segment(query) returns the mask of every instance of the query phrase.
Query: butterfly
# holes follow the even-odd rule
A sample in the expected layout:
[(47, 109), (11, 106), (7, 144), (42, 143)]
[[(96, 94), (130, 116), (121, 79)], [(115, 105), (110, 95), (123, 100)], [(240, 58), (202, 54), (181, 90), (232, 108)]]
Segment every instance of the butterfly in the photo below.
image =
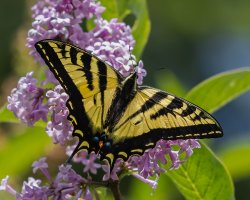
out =
[(126, 77), (124, 77), (111, 66), (92, 54), (71, 44), (65, 42), (53, 40), (41, 40), (34, 45), (36, 49), (51, 71), (69, 96), (66, 105), (69, 111), (68, 120), (70, 120), (73, 126), (73, 131), (72, 135), (78, 137), (79, 141), (70, 158), (81, 150), (87, 150), (89, 153), (93, 151), (100, 155), (100, 160), (104, 159), (108, 161), (112, 169), (116, 160), (120, 158), (126, 161), (131, 155), (141, 155), (147, 150), (154, 147), (159, 139), (167, 140), (205, 138), (212, 138), (221, 137), (223, 133), (222, 129), (218, 122), (208, 113), (199, 107), (183, 99), (168, 93), (152, 87), (137, 85), (137, 73), (135, 72)]

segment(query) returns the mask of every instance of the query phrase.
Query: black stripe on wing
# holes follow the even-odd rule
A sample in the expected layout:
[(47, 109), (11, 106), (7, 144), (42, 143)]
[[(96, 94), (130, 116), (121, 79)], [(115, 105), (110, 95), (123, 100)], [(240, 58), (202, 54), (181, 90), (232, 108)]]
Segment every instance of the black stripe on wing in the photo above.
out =
[[(172, 100), (171, 99), (171, 103), (165, 107), (162, 108), (157, 112), (151, 115), (150, 118), (155, 120), (156, 119), (161, 116), (170, 113), (174, 115), (175, 115), (174, 110), (174, 109), (178, 109), (183, 107), (183, 102), (181, 101), (176, 97)], [(154, 102), (155, 102), (156, 105), (157, 103), (154, 99), (154, 97), (150, 98), (150, 100)], [(157, 92), (160, 93), (162, 92)]]
[[(54, 48), (49, 45), (49, 41), (44, 40), (46, 41), (41, 41), (35, 44), (36, 49), (50, 69), (50, 71), (54, 74), (55, 78), (59, 81), (62, 86), (67, 94), (69, 95), (69, 99), (67, 102), (67, 106), (69, 110), (70, 114), (74, 116), (76, 120), (76, 122), (72, 121), (73, 125), (74, 125), (74, 129), (84, 130), (84, 133), (88, 134), (92, 134), (92, 130), (90, 126), (90, 121), (87, 115), (83, 106), (82, 100), (82, 96), (80, 92), (69, 75), (68, 74), (61, 61), (54, 49)], [(65, 50), (65, 45), (60, 42), (56, 43), (54, 42), (52, 43), (58, 45), (58, 48), (62, 50), (60, 53), (65, 56), (62, 52), (66, 51)], [(70, 57), (72, 58), (71, 62), (75, 62), (75, 61), (74, 57)], [(74, 134), (72, 135), (78, 135), (76, 136), (81, 137), (80, 135), (72, 133)], [(69, 120), (73, 120), (72, 119), (68, 117)], [(77, 52), (73, 53), (74, 54)]]
[[(76, 54), (77, 56), (77, 50), (74, 48), (70, 48), (70, 52), (69, 50), (71, 62), (75, 65), (77, 64), (77, 59)], [(65, 57), (66, 59), (66, 49), (65, 51), (66, 45), (64, 44), (62, 44), (61, 47), (62, 48), (61, 53), (64, 59)]]
[(167, 97), (168, 96), (164, 94), (164, 95), (160, 92), (155, 93), (150, 99), (149, 99), (145, 102), (139, 110), (135, 111), (132, 115), (128, 116), (126, 120), (119, 126), (114, 129), (117, 130), (121, 127), (126, 123), (137, 116), (138, 115), (145, 112), (151, 108), (156, 104), (162, 100), (163, 99)]
[[(106, 90), (107, 86), (107, 67), (103, 61), (102, 63), (99, 59), (97, 62), (98, 71), (99, 75), (99, 87), (101, 95), (101, 99), (102, 111), (101, 116), (102, 114), (101, 118), (102, 126), (103, 128), (104, 116), (104, 108), (105, 104), (104, 99), (104, 91)], [(105, 97), (108, 98), (112, 98), (110, 97)]]
[(83, 64), (82, 66), (85, 66), (82, 69), (85, 74), (86, 80), (87, 80), (88, 88), (89, 90), (93, 90), (94, 89), (93, 82), (93, 76), (90, 70), (91, 70), (91, 61), (92, 57), (88, 54), (84, 53), (81, 57), (81, 60)]
[[(219, 130), (216, 124), (202, 124), (198, 125), (188, 126), (184, 127), (164, 128), (153, 129), (149, 132), (138, 136), (127, 139), (126, 139), (122, 142), (118, 143), (113, 146), (113, 152), (112, 152), (116, 159), (120, 157), (126, 160), (132, 155), (136, 154), (141, 155), (148, 149), (150, 148), (154, 148), (157, 142), (161, 139), (167, 140), (188, 139), (214, 138), (223, 136), (222, 135), (222, 130)], [(119, 153), (120, 152), (125, 152), (129, 156), (123, 157), (118, 155)], [(196, 129), (197, 131), (197, 126), (198, 126), (198, 129), (204, 134), (197, 134)], [(135, 151), (133, 154), (133, 150), (138, 150), (138, 149), (142, 151)], [(215, 130), (217, 130), (217, 134), (214, 134)], [(180, 133), (184, 133), (181, 136)], [(180, 137), (175, 137), (178, 135)]]

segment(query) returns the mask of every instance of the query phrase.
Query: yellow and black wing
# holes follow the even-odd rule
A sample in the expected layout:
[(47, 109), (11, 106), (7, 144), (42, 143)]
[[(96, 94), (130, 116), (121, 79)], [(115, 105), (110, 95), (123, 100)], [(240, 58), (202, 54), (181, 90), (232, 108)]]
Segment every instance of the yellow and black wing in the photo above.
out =
[(116, 96), (116, 92), (119, 88), (122, 78), (116, 71), (98, 58), (83, 50), (70, 44), (64, 42), (52, 40), (44, 40), (34, 44), (37, 50), (51, 71), (69, 96), (69, 98), (66, 104), (69, 110), (69, 114), (68, 118), (72, 123), (74, 128), (73, 132), (73, 136), (79, 136), (79, 144), (74, 153), (81, 149), (93, 150), (97, 152), (99, 150), (92, 146), (91, 143), (94, 135), (102, 131), (104, 122), (107, 117), (109, 109), (112, 103), (112, 99)]
[(156, 142), (162, 139), (169, 140), (197, 138), (209, 138), (222, 137), (223, 134), (222, 129), (217, 121), (208, 113), (197, 106), (185, 100), (170, 94), (154, 88), (146, 86), (142, 86), (137, 88), (136, 94), (132, 100), (127, 106), (125, 112), (116, 125), (112, 130), (113, 149), (111, 161), (120, 158), (127, 160), (131, 155), (136, 154), (142, 155), (146, 150), (155, 146)]
[(161, 139), (170, 140), (180, 139), (199, 138), (221, 137), (223, 133), (221, 128), (217, 121), (209, 114), (197, 106), (185, 100), (170, 94), (154, 88), (145, 86), (137, 86), (136, 82), (137, 78), (136, 72), (125, 79), (109, 65), (87, 52), (79, 48), (64, 42), (49, 40), (44, 40), (36, 43), (35, 47), (56, 78), (69, 96), (67, 103), (69, 114), (68, 118), (72, 123), (74, 128), (73, 136), (79, 136), (79, 142), (71, 157), (81, 149), (98, 152), (102, 159), (108, 160), (112, 169), (116, 159), (119, 158), (126, 160), (132, 155), (137, 154), (142, 155), (146, 150), (155, 146), (156, 142)]

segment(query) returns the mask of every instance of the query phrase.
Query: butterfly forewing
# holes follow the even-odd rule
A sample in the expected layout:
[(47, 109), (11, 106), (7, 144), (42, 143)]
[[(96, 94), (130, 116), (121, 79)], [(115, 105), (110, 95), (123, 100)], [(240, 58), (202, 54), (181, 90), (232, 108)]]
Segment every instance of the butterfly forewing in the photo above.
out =
[(121, 79), (120, 75), (105, 63), (89, 53), (72, 45), (58, 41), (50, 40), (45, 40), (37, 43), (35, 46), (38, 51), (45, 62), (69, 96), (67, 104), (69, 111), (68, 119), (72, 122), (74, 129), (73, 134), (78, 136), (80, 140), (79, 143), (79, 148), (89, 149), (90, 143), (88, 140), (91, 140), (93, 135), (97, 132), (102, 129), (103, 124), (107, 116), (108, 110), (111, 106), (112, 100), (120, 83)]

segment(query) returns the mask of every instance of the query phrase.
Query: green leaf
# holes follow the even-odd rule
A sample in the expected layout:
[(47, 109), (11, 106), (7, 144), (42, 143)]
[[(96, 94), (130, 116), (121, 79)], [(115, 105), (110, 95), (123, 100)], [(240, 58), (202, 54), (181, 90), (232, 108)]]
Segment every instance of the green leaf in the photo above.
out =
[(250, 68), (241, 68), (243, 69), (234, 70), (219, 74), (208, 79), (198, 85), (191, 90), (186, 97), (186, 99), (198, 105), (204, 109), (209, 112), (213, 112), (217, 110), (230, 101), (231, 101), (242, 94), (250, 90)]
[(250, 177), (250, 159), (246, 159), (250, 154), (250, 140), (249, 138), (245, 138), (240, 140), (231, 142), (225, 145), (220, 149), (222, 150), (218, 152), (218, 155), (223, 162), (227, 167), (230, 173), (234, 180), (238, 180), (242, 178), (249, 177)]
[[(139, 180), (133, 177), (132, 181), (127, 190), (130, 191), (126, 197), (126, 199), (149, 199), (154, 200), (169, 199), (173, 200), (174, 199), (180, 199), (180, 194), (175, 186), (172, 182), (169, 177), (165, 176), (160, 176), (157, 187), (154, 191), (150, 186)], [(124, 185), (121, 184), (122, 188), (127, 188), (127, 184), (126, 180)]]
[(102, 15), (104, 19), (108, 19), (109, 20), (113, 18), (117, 18), (121, 21), (122, 21), (127, 17), (130, 15), (134, 15), (135, 19), (132, 29), (132, 33), (136, 42), (135, 47), (133, 52), (136, 57), (140, 58), (141, 55), (148, 40), (151, 24), (150, 26), (150, 21), (147, 7), (147, 3), (146, 0), (111, 0), (107, 1), (101, 0), (101, 4), (106, 7), (106, 9)]
[[(32, 162), (37, 159), (43, 154), (45, 149), (51, 141), (45, 132), (44, 128), (36, 127), (30, 128), (32, 127), (25, 128), (23, 133), (20, 133), (20, 129), (18, 125), (18, 130), (20, 134), (9, 134), (13, 137), (11, 137), (6, 141), (1, 144), (0, 153), (0, 179), (6, 176), (6, 175), (15, 176), (19, 175), (24, 172), (31, 167)], [(24, 126), (20, 126), (22, 131)]]
[(102, 6), (104, 6), (106, 8), (104, 12), (102, 13), (102, 17), (107, 20), (109, 20), (113, 18), (120, 18), (119, 16), (118, 5), (117, 0), (100, 0)]
[(172, 180), (186, 199), (195, 200), (205, 200), (218, 199), (229, 200), (234, 199), (234, 190), (232, 181), (230, 176), (228, 172), (220, 161), (213, 153), (205, 144), (201, 143), (201, 149), (195, 150), (193, 155), (186, 161), (186, 163), (182, 164), (178, 170), (171, 170), (166, 173)]
[[(112, 191), (107, 190), (109, 189), (105, 187), (100, 187), (94, 188), (95, 187), (91, 188), (90, 189), (92, 193), (93, 194), (97, 193), (99, 197), (102, 197), (101, 200), (114, 200), (114, 198), (111, 192)], [(95, 197), (94, 199), (96, 199)]]
[(14, 198), (12, 195), (7, 192), (0, 191), (0, 199), (3, 200), (13, 200)]
[(4, 106), (0, 109), (0, 123), (6, 122), (11, 123), (19, 123), (19, 121), (15, 115), (11, 111), (7, 109), (6, 105)]
[(132, 33), (136, 42), (136, 44), (133, 52), (136, 57), (139, 58), (140, 58), (141, 55), (148, 40), (149, 35), (151, 26), (148, 12), (146, 0), (132, 0), (128, 1), (126, 0), (122, 0), (128, 2), (128, 8), (130, 9), (131, 13), (135, 15), (136, 19), (132, 28)]
[[(157, 88), (162, 89), (160, 90), (166, 91), (180, 97), (184, 97), (184, 96), (186, 93), (186, 91), (182, 83), (181, 82), (172, 71), (168, 70), (168, 71), (159, 70), (161, 71), (156, 72), (154, 77), (156, 84)], [(167, 82), (165, 81), (168, 80)]]

